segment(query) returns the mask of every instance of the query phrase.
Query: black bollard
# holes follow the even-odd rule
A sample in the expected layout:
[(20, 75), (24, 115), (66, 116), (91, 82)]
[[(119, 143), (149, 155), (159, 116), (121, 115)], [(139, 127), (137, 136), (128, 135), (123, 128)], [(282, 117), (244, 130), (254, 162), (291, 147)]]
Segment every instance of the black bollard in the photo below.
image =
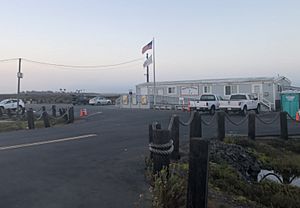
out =
[(202, 137), (202, 131), (201, 118), (201, 114), (198, 112), (192, 112), (194, 113), (194, 117), (190, 125), (190, 138), (195, 137)]
[(52, 115), (55, 119), (56, 115), (56, 105), (52, 105)]
[(34, 117), (33, 109), (31, 108), (27, 111), (27, 115), (28, 127), (30, 129), (34, 129), (35, 128)]
[(249, 116), (248, 119), (248, 137), (253, 140), (255, 139), (255, 133), (256, 135), (255, 128), (255, 118), (256, 114), (254, 112), (250, 112), (248, 116)]
[(175, 160), (179, 160), (180, 159), (179, 148), (179, 125), (180, 125), (179, 121), (179, 117), (176, 115), (175, 114), (172, 127), (171, 132), (171, 137), (173, 141), (174, 149), (171, 155), (171, 159)]
[(281, 133), (280, 137), (283, 139), (288, 139), (288, 132), (287, 117), (287, 112), (280, 112), (280, 125)]
[(11, 110), (12, 109), (7, 109), (7, 114), (10, 119), (12, 117)]
[(217, 138), (222, 141), (223, 141), (225, 137), (225, 113), (221, 111), (217, 112), (217, 135), (218, 133)]
[(42, 120), (43, 118), (45, 128), (51, 127), (50, 126), (49, 116), (48, 113), (45, 111), (43, 111), (42, 116)]
[[(163, 154), (155, 152), (153, 152), (153, 173), (155, 174), (157, 173), (165, 167), (169, 168), (168, 167), (170, 163), (170, 155), (168, 154)], [(153, 132), (153, 143), (156, 145), (164, 144), (169, 142), (171, 138), (168, 130), (156, 129), (154, 129)], [(162, 151), (166, 149), (166, 148), (161, 148), (158, 150)], [(166, 147), (168, 148), (170, 147)]]
[(68, 123), (73, 123), (74, 121), (74, 107), (70, 107), (69, 110), (68, 115), (69, 113), (69, 119)]
[(208, 186), (208, 167), (209, 157), (208, 159), (209, 151), (209, 141), (198, 138), (191, 138), (190, 143), (189, 169), (188, 183), (187, 198), (187, 208), (207, 208)]

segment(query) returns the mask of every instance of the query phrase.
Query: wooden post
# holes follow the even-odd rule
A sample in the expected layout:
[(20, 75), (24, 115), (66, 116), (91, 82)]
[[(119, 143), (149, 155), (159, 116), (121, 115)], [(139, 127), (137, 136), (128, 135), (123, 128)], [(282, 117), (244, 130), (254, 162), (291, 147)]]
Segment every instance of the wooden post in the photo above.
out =
[(281, 133), (280, 137), (283, 139), (288, 139), (288, 133), (287, 118), (287, 112), (280, 112), (280, 127)]
[[(152, 124), (149, 124), (149, 144), (153, 143), (153, 128)], [(153, 159), (153, 155), (151, 151), (150, 154), (150, 159)]]
[(72, 123), (74, 122), (74, 107), (70, 107), (69, 110), (69, 121), (67, 122)]
[(198, 112), (194, 112), (194, 117), (190, 125), (190, 138), (195, 137), (202, 137), (202, 131), (201, 118), (201, 114)]
[[(149, 125), (149, 144), (153, 143), (153, 129), (161, 129), (161, 124), (157, 123), (159, 122), (154, 122), (154, 123)], [(150, 152), (150, 159), (153, 159), (153, 154), (154, 153)]]
[[(42, 114), (42, 120), (43, 118), (45, 128), (46, 128), (50, 127), (49, 116), (47, 112), (45, 111), (43, 111)], [(42, 109), (45, 110), (45, 108)]]
[(171, 131), (171, 138), (173, 141), (174, 149), (171, 155), (171, 159), (175, 160), (179, 160), (180, 159), (179, 148), (179, 124), (180, 126), (179, 120), (179, 116), (175, 115), (174, 116), (173, 125)]
[[(153, 172), (156, 173), (163, 169), (163, 167), (168, 167), (170, 163), (170, 155), (168, 154), (162, 154), (154, 152), (153, 153)], [(164, 144), (168, 143), (170, 140), (170, 134), (168, 130), (156, 129), (154, 129), (153, 132), (153, 142), (155, 145)], [(167, 148), (159, 148), (159, 150), (165, 150), (169, 149), (169, 147)]]
[(255, 120), (256, 114), (254, 112), (250, 112), (248, 115), (248, 137), (253, 140), (255, 140), (256, 131), (255, 126)]
[(12, 117), (11, 110), (12, 109), (7, 109), (7, 114), (10, 119)]
[(217, 138), (222, 141), (224, 140), (225, 136), (225, 113), (223, 111), (219, 111), (218, 113), (217, 111)]
[(191, 138), (190, 143), (189, 169), (188, 185), (187, 194), (187, 208), (206, 208), (207, 204), (208, 176), (208, 169), (209, 141), (198, 138)]
[(66, 108), (63, 108), (63, 112), (64, 116), (63, 117), (66, 123), (68, 122), (69, 118), (68, 119), (68, 114), (66, 114), (67, 110)]
[(52, 105), (52, 115), (55, 119), (56, 115), (56, 105)]
[(33, 109), (31, 108), (27, 111), (27, 115), (28, 127), (30, 129), (34, 129), (35, 128), (34, 117)]

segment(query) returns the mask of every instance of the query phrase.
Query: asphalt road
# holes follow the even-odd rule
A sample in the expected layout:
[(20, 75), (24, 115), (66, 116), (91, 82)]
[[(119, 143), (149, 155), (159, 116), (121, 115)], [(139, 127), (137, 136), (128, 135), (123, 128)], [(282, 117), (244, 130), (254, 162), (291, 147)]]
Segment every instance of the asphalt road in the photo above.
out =
[[(177, 113), (182, 121), (188, 121), (190, 114), (185, 112), (120, 109), (110, 106), (85, 106), (88, 110), (89, 116), (68, 125), (44, 129), (28, 130), (4, 133), (0, 133), (0, 207), (9, 208), (92, 208), (96, 207), (111, 208), (119, 208), (146, 207), (142, 204), (139, 205), (139, 195), (145, 193), (148, 187), (144, 179), (144, 160), (148, 153), (148, 125), (155, 120), (161, 123), (163, 128), (167, 127), (171, 114)], [(227, 133), (236, 133), (243, 134), (247, 126), (247, 122), (238, 127), (226, 121)], [(211, 138), (215, 133), (213, 121), (211, 126), (203, 126), (203, 135)], [(277, 120), (272, 126), (264, 127), (260, 130), (262, 134), (278, 131)], [(188, 142), (188, 128), (181, 127), (181, 142)], [(259, 115), (266, 121), (271, 121), (277, 117), (275, 113)], [(238, 122), (244, 117), (238, 116), (231, 116), (232, 121)], [(209, 115), (204, 115), (205, 122), (210, 122), (213, 117)], [(80, 106), (75, 106), (76, 115), (79, 115)], [(299, 132), (299, 125), (291, 128)]]
[(148, 152), (147, 148), (148, 142), (148, 125), (151, 121), (156, 120), (167, 123), (172, 112), (159, 112), (139, 110), (135, 111), (116, 109), (112, 107), (93, 107), (95, 114), (88, 117), (73, 124), (45, 129), (28, 130), (4, 133), (0, 133), (0, 207), (9, 208), (15, 207), (30, 208), (68, 208), (85, 207), (89, 208), (98, 207), (115, 207), (132, 208), (139, 200), (139, 195), (144, 193), (148, 187), (144, 181), (144, 159)]

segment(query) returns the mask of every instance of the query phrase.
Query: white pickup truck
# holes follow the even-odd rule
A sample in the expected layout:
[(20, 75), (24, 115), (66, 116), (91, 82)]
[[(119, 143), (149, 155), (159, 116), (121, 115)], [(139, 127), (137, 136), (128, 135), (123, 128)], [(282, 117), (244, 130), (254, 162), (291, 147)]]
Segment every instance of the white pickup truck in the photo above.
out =
[(201, 96), (199, 100), (191, 101), (189, 101), (189, 105), (191, 110), (204, 111), (208, 111), (211, 113), (209, 114), (214, 114), (216, 110), (218, 110), (220, 105), (219, 103), (220, 99), (221, 98), (214, 94), (205, 94), (201, 95)]
[(227, 101), (220, 101), (220, 109), (222, 109), (226, 111), (240, 112), (244, 115), (246, 115), (249, 110), (255, 110), (258, 114), (260, 110), (260, 105), (256, 98), (255, 99), (253, 95), (242, 93), (238, 94), (233, 94), (231, 95), (229, 100)]

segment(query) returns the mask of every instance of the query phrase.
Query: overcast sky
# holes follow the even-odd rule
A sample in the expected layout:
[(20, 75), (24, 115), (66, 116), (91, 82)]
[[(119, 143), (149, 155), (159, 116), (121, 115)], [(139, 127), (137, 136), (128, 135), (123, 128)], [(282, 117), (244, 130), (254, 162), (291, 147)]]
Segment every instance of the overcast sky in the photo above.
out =
[[(47, 0), (19, 0), (2, 0), (0, 10), (1, 31), (0, 36), (0, 59), (23, 58), (37, 61), (71, 65), (107, 65), (120, 63), (145, 57), (141, 53), (141, 48), (155, 37), (156, 71), (156, 81), (244, 77), (273, 76), (282, 75), (288, 77), (294, 85), (300, 86), (300, 0), (213, 0), (209, 1), (155, 0), (148, 1), (138, 0), (109, 0), (105, 1), (97, 0)], [(66, 68), (29, 63), (24, 60), (22, 64), (22, 70), (24, 74), (21, 84), (21, 90), (52, 90), (57, 91), (61, 88), (71, 91), (78, 89), (96, 92), (126, 92), (130, 89), (135, 89), (135, 85), (145, 82), (145, 71), (142, 60), (125, 65), (109, 68), (88, 69), (80, 68)], [(6, 62), (0, 62), (0, 93), (16, 92), (17, 86), (16, 74), (18, 69), (18, 60)]]

